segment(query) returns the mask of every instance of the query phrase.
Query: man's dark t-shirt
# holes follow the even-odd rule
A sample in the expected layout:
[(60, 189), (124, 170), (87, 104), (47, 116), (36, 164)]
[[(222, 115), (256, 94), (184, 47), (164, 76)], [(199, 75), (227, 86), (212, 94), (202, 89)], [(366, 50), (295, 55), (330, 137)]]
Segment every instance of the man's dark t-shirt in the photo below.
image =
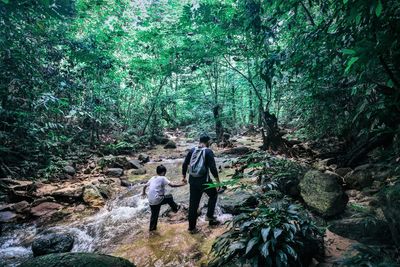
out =
[[(209, 170), (213, 176), (214, 177), (218, 177), (218, 171), (216, 166), (214, 154), (212, 150), (206, 147), (205, 152), (205, 166), (207, 170), (207, 174), (203, 177), (193, 177), (189, 175), (189, 183), (192, 184), (197, 184), (201, 185), (205, 183), (211, 182), (211, 180), (209, 176)], [(192, 148), (186, 156), (182, 168), (182, 175), (186, 175), (190, 162), (192, 154), (195, 150), (195, 148)]]

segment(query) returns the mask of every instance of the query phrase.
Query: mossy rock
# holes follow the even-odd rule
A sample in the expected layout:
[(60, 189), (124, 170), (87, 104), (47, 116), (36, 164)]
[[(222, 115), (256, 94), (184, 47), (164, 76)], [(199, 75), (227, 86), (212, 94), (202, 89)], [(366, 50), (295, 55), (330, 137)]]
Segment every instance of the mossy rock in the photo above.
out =
[(125, 259), (117, 257), (107, 255), (91, 253), (57, 253), (55, 254), (50, 254), (30, 259), (18, 266), (21, 267), (44, 267), (42, 266), (51, 267), (115, 267), (135, 267), (135, 265)]
[(311, 170), (306, 173), (300, 184), (301, 195), (307, 205), (312, 209), (318, 213), (325, 217), (330, 217), (341, 213), (345, 209), (348, 199), (342, 188), (337, 181), (337, 176), (330, 173), (324, 173), (315, 170)]

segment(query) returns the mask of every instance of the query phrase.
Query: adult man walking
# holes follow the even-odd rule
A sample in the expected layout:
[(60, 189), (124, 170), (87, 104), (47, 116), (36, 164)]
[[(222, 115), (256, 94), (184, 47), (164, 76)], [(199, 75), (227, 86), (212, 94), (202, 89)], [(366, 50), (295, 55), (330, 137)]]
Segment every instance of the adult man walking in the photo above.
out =
[(219, 179), (213, 151), (209, 148), (210, 142), (210, 137), (205, 134), (200, 136), (199, 145), (190, 150), (186, 157), (182, 167), (183, 182), (186, 182), (186, 174), (189, 169), (190, 198), (189, 207), (189, 214), (188, 218), (189, 222), (189, 230), (192, 234), (198, 232), (196, 225), (198, 214), (198, 210), (201, 198), (204, 192), (209, 196), (208, 207), (206, 218), (209, 222), (209, 225), (218, 225), (220, 222), (216, 220), (214, 214), (218, 193), (216, 188), (207, 188), (207, 183), (212, 183), (209, 173), (211, 172), (217, 183), (220, 183)]

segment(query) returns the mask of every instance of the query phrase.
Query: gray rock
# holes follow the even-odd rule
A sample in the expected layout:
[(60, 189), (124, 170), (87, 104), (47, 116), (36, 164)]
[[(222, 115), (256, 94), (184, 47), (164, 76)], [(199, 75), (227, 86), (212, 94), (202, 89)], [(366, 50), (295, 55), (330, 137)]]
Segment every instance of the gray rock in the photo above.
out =
[(75, 175), (76, 172), (75, 168), (69, 165), (68, 165), (64, 167), (63, 170), (65, 173), (72, 176)]
[(175, 149), (177, 147), (175, 142), (171, 140), (170, 140), (165, 144), (164, 148), (167, 149)]
[(140, 155), (139, 153), (138, 160), (142, 163), (146, 163), (150, 161), (150, 156), (146, 154), (142, 153)]
[(51, 202), (43, 202), (38, 205), (31, 208), (31, 214), (34, 216), (39, 217), (47, 215), (48, 216), (58, 211), (64, 207), (63, 205), (57, 203)]
[(132, 169), (128, 171), (128, 175), (142, 175), (146, 174), (146, 169), (142, 168), (138, 169)]
[(252, 193), (238, 190), (233, 192), (221, 194), (219, 197), (219, 203), (220, 207), (224, 210), (225, 213), (228, 213), (236, 215), (241, 213), (241, 208), (252, 207), (254, 207), (258, 205), (258, 201), (257, 199)]
[(390, 243), (393, 241), (387, 236), (390, 236), (390, 231), (387, 223), (382, 220), (374, 219), (371, 217), (364, 218), (348, 218), (332, 221), (330, 223), (329, 230), (341, 236), (361, 242), (370, 244), (375, 243)]
[(135, 267), (135, 265), (125, 259), (117, 257), (107, 255), (91, 253), (55, 253), (34, 258), (27, 260), (18, 267), (38, 267), (49, 266), (72, 267), (131, 267)]
[(1, 211), (0, 214), (0, 223), (4, 223), (11, 222), (15, 221), (18, 217), (17, 218), (17, 214), (11, 211)]
[(68, 252), (72, 250), (74, 242), (74, 238), (71, 235), (63, 233), (51, 233), (39, 237), (34, 240), (32, 244), (32, 249), (34, 256), (40, 256), (49, 254), (53, 253), (57, 253)]
[(143, 168), (143, 166), (139, 160), (129, 160), (128, 163), (129, 163), (128, 168), (131, 169), (139, 169)]
[(123, 170), (122, 168), (108, 168), (105, 173), (107, 176), (118, 177), (122, 176), (124, 171)]
[(328, 173), (323, 173), (315, 170), (311, 170), (306, 173), (304, 177), (300, 182), (299, 187), (300, 185), (301, 195), (307, 205), (318, 213), (325, 217), (328, 217), (336, 215), (340, 213), (345, 209), (348, 199), (342, 188), (337, 181), (337, 175), (333, 175)]

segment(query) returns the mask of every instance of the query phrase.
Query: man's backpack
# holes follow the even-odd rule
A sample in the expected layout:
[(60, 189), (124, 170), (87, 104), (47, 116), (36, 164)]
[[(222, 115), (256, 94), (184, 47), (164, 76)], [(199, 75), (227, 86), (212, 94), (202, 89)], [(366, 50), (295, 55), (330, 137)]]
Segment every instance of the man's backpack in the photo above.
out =
[(205, 165), (205, 148), (202, 148), (196, 147), (192, 154), (190, 161), (189, 170), (189, 174), (193, 177), (203, 177), (207, 175), (207, 169)]

